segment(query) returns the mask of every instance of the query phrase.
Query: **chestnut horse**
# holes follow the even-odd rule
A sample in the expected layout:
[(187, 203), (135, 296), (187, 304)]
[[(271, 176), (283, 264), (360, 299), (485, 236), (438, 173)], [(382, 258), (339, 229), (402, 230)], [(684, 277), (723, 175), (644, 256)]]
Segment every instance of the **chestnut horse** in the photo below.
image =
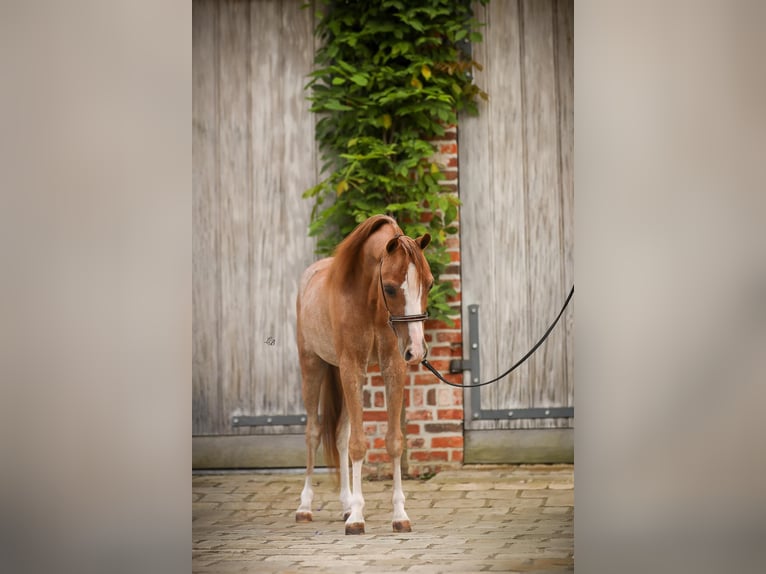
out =
[[(340, 470), (340, 496), (347, 534), (364, 534), (364, 500), (361, 487), (362, 467), (367, 447), (363, 430), (363, 385), (368, 364), (379, 364), (385, 384), (388, 420), (385, 444), (393, 464), (393, 531), (411, 532), (411, 523), (405, 510), (401, 476), (402, 433), (400, 421), (407, 365), (416, 365), (425, 358), (427, 351), (423, 328), (426, 317), (427, 296), (434, 280), (423, 252), (430, 240), (428, 233), (416, 239), (405, 236), (393, 218), (379, 214), (364, 221), (337, 247), (333, 257), (322, 259), (309, 266), (302, 276), (297, 303), (297, 339), (302, 377), (302, 392), (307, 414), (306, 438), (307, 452), (306, 478), (296, 516), (298, 522), (311, 521), (313, 492), (311, 483), (316, 448), (323, 441), (326, 463)], [(349, 455), (352, 467), (352, 487), (349, 483)]]

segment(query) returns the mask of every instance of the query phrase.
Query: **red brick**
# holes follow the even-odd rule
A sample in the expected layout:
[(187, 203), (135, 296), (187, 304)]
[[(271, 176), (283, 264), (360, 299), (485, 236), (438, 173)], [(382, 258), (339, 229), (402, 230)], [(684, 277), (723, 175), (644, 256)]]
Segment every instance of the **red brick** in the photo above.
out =
[(445, 179), (448, 181), (456, 180), (458, 176), (458, 175), (457, 171), (452, 170), (448, 170), (444, 172)]
[(385, 398), (383, 392), (379, 391), (375, 393), (374, 402), (375, 407), (384, 407), (385, 405)]
[(414, 385), (431, 385), (439, 381), (437, 380), (433, 374), (430, 373), (426, 374), (419, 374), (415, 375), (414, 380)]
[(456, 295), (448, 297), (447, 299), (448, 303), (459, 303), (462, 301), (462, 297), (460, 292), (459, 291)]
[(437, 341), (442, 342), (462, 342), (462, 333), (459, 331), (443, 331), (436, 334)]
[(437, 412), (437, 419), (440, 420), (450, 419), (457, 420), (463, 420), (463, 409), (438, 409)]
[(380, 453), (376, 452), (367, 452), (367, 459), (368, 463), (386, 463), (391, 461), (390, 456), (385, 452)]
[(414, 435), (419, 435), (421, 431), (420, 424), (416, 423), (407, 423), (405, 429), (406, 434), (411, 436)]
[(446, 447), (453, 448), (463, 448), (463, 436), (454, 436), (444, 437), (438, 436), (431, 439), (431, 448), (442, 448)]
[(420, 461), (428, 461), (435, 460), (448, 461), (448, 451), (433, 451), (425, 450), (423, 451), (410, 451), (410, 459)]
[(437, 356), (443, 357), (444, 356), (453, 356), (452, 349), (448, 346), (432, 346), (428, 353), (430, 357)]
[(449, 369), (449, 365), (450, 361), (448, 360), (434, 360), (429, 363), (436, 369), (442, 371), (446, 371)]
[(460, 243), (459, 238), (458, 236), (450, 236), (452, 237), (447, 237), (445, 244), (448, 249), (453, 248), (459, 248)]
[(447, 143), (439, 145), (439, 153), (444, 154), (457, 154), (458, 150), (457, 143), (453, 142), (454, 143)]
[(462, 462), (463, 460), (463, 454), (464, 454), (463, 450), (453, 450), (451, 454), (451, 460), (455, 462)]
[(375, 375), (370, 377), (370, 384), (373, 386), (384, 386), (384, 381), (381, 375)]
[(381, 411), (367, 410), (369, 411), (364, 411), (363, 416), (363, 421), (388, 421), (388, 416), (386, 411)]
[(454, 179), (453, 181), (441, 182), (440, 185), (441, 191), (442, 193), (457, 194), (458, 189), (457, 188), (457, 183)]
[(425, 432), (430, 433), (449, 433), (462, 432), (463, 429), (461, 424), (457, 423), (425, 423), (424, 428)]
[(421, 448), (423, 447), (425, 443), (425, 439), (423, 438), (411, 438), (413, 439), (408, 439), (407, 444), (409, 449), (416, 448)]
[[(450, 374), (446, 371), (442, 371), (441, 374), (443, 378), (447, 381), (456, 385), (463, 385), (463, 374)], [(432, 376), (432, 379), (436, 380), (434, 376)], [(441, 381), (440, 384), (444, 384)]]
[(430, 140), (434, 143), (440, 142), (443, 140), (457, 140), (457, 135), (456, 130), (452, 129), (456, 126), (453, 125), (451, 126), (443, 126), (445, 129), (445, 133), (442, 135), (437, 137)]
[(385, 449), (386, 445), (385, 444), (385, 438), (379, 437), (375, 437), (373, 440), (373, 448), (378, 449)]
[(368, 365), (367, 369), (367, 373), (381, 373), (379, 365), (375, 364), (373, 365)]
[(370, 408), (371, 406), (370, 393), (368, 390), (364, 390), (363, 393), (363, 404), (364, 408)]
[(435, 406), (436, 404), (436, 390), (432, 388), (428, 390), (427, 395), (427, 404), (431, 406)]
[(431, 410), (408, 410), (406, 414), (406, 418), (408, 421), (413, 420), (433, 420), (433, 414)]
[(461, 406), (462, 404), (463, 393), (462, 389), (451, 388), (444, 386), (437, 391), (437, 402), (438, 406)]
[(426, 328), (427, 330), (452, 329), (461, 329), (461, 323), (459, 318), (455, 318), (457, 319), (453, 319), (454, 325), (450, 325), (443, 321), (438, 321), (434, 320), (427, 323)]

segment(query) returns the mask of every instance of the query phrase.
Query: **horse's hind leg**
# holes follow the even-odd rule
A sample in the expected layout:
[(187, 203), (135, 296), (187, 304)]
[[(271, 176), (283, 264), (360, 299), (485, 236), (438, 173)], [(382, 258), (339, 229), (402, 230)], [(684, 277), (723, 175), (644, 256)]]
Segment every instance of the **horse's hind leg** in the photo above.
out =
[(312, 478), (317, 448), (320, 440), (320, 429), (318, 417), (318, 409), (321, 386), (327, 365), (316, 356), (310, 357), (301, 356), (302, 384), (303, 399), (307, 414), (306, 429), (306, 440), (307, 460), (305, 481), (301, 496), (301, 502), (296, 512), (296, 522), (308, 522), (314, 520), (311, 508), (313, 497)]
[(362, 491), (362, 468), (366, 450), (366, 442), (363, 430), (362, 417), (363, 413), (362, 390), (364, 379), (364, 369), (355, 363), (351, 362), (340, 367), (344, 398), (348, 415), (349, 433), (348, 450), (352, 464), (352, 483), (350, 503), (350, 511), (345, 523), (345, 534), (365, 534), (365, 523), (363, 513), (365, 503)]

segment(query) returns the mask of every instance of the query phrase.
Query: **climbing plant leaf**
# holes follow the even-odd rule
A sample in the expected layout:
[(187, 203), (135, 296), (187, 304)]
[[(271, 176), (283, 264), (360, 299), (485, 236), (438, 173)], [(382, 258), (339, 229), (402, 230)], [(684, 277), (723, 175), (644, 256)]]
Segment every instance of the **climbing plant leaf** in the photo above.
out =
[(433, 239), (425, 253), (437, 282), (429, 298), (429, 314), (450, 323), (456, 292), (451, 282), (438, 280), (451, 261), (446, 244), (449, 236), (458, 232), (458, 200), (453, 188), (446, 186), (445, 167), (437, 162), (434, 140), (444, 136), (448, 127), (456, 125), (459, 112), (478, 113), (477, 99), (488, 97), (473, 81), (473, 70), (482, 68), (457, 43), (469, 39), (474, 43), (482, 41), (481, 24), (475, 19), (470, 0), (370, 0), (366, 2), (327, 0), (323, 9), (317, 11), (315, 32), (320, 41), (315, 56), (315, 68), (306, 87), (312, 111), (318, 114), (315, 135), (321, 152), (323, 180), (302, 195), (315, 201), (308, 233), (317, 237), (317, 252), (326, 255), (360, 222), (373, 214), (386, 213), (395, 217), (405, 232), (413, 238), (428, 232)]

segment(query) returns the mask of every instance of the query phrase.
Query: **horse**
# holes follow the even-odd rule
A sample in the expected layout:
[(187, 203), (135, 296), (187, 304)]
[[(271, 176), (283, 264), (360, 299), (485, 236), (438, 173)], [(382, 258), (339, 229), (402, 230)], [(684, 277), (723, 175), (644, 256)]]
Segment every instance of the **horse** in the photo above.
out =
[[(426, 319), (428, 293), (433, 285), (433, 276), (423, 253), (431, 238), (429, 234), (413, 239), (406, 236), (393, 218), (385, 215), (376, 215), (359, 224), (337, 247), (332, 256), (311, 264), (302, 275), (297, 300), (297, 342), (302, 379), (302, 396), (307, 413), (306, 428), (307, 462), (305, 480), (296, 515), (296, 522), (311, 522), (313, 493), (311, 481), (317, 448), (323, 442), (326, 463), (340, 472), (340, 495), (346, 534), (364, 534), (362, 467), (367, 448), (363, 428), (363, 387), (367, 365), (378, 363), (385, 383), (388, 423), (385, 444), (393, 464), (393, 532), (411, 532), (411, 522), (405, 510), (401, 476), (401, 456), (403, 449), (403, 435), (400, 422), (407, 368), (422, 361), (427, 354), (423, 323)], [(349, 484), (349, 458), (352, 466), (352, 485)]]

